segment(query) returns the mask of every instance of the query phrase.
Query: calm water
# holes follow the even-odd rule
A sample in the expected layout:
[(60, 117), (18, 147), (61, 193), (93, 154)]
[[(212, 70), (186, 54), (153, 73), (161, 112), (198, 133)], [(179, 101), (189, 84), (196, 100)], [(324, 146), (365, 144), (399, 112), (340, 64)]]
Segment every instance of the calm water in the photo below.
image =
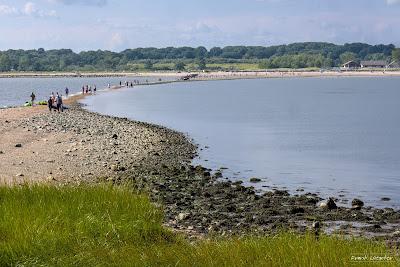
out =
[[(227, 167), (226, 175), (233, 179), (247, 180), (251, 177), (255, 176), (264, 178), (264, 182), (256, 186), (260, 188), (274, 187), (287, 188), (292, 191), (300, 188), (326, 196), (336, 196), (343, 194), (346, 198), (359, 197), (376, 206), (391, 206), (400, 207), (400, 119), (400, 78), (293, 78), (286, 79), (242, 80), (180, 83), (152, 86), (146, 86), (110, 92), (85, 99), (88, 109), (102, 113), (130, 118), (164, 125), (189, 134), (203, 149), (197, 162), (211, 168)], [(392, 201), (385, 203), (380, 201), (381, 197), (390, 197)]]
[(123, 83), (126, 80), (131, 81), (134, 79), (142, 81), (148, 80), (149, 82), (156, 81), (159, 77), (128, 77), (120, 78), (122, 77), (105, 78), (102, 77), (98, 78), (18, 78), (20, 79), (12, 78), (0, 78), (0, 108), (10, 106), (22, 106), (25, 102), (30, 101), (30, 96), (33, 91), (36, 95), (36, 100), (47, 100), (48, 96), (53, 92), (57, 92), (64, 94), (66, 86), (68, 87), (71, 94), (80, 92), (83, 85), (97, 86), (97, 89), (102, 89), (107, 88), (108, 82), (112, 85), (117, 85), (122, 79)]

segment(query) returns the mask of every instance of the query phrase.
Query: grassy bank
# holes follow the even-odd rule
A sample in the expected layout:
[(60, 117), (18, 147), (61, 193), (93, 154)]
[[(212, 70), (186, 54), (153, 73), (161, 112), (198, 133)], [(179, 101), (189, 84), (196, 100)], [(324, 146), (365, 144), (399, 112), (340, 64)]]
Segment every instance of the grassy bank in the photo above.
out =
[[(97, 186), (59, 187), (37, 185), (33, 186), (0, 187), (0, 266), (18, 265), (37, 266), (92, 266), (96, 265), (133, 266), (284, 266), (341, 266), (350, 265), (351, 256), (357, 254), (371, 255), (376, 253), (382, 255), (391, 253), (384, 244), (363, 240), (344, 240), (339, 238), (322, 236), (318, 242), (312, 235), (301, 236), (289, 233), (284, 233), (269, 237), (254, 237), (206, 240), (190, 243), (162, 226), (163, 212), (151, 204), (146, 196), (133, 192), (126, 187)], [(399, 262), (385, 263), (381, 266), (396, 266)], [(372, 267), (380, 264), (371, 264)]]

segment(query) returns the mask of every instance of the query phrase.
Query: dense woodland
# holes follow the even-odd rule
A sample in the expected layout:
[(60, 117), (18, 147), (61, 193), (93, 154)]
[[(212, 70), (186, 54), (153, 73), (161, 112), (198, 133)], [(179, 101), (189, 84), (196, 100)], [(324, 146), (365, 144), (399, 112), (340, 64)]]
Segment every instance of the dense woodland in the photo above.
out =
[(194, 48), (190, 47), (144, 48), (128, 49), (121, 52), (101, 51), (85, 51), (77, 53), (69, 49), (45, 50), (41, 48), (36, 50), (14, 50), (0, 51), (0, 72), (17, 71), (126, 71), (149, 70), (182, 70), (186, 69), (195, 70), (216, 70), (223, 69), (227, 66), (232, 69), (240, 69), (241, 65), (251, 69), (296, 68), (328, 68), (337, 67), (350, 60), (360, 61), (365, 60), (391, 60), (395, 58), (400, 59), (400, 50), (393, 45), (372, 45), (361, 43), (353, 43), (341, 45), (337, 45), (330, 43), (312, 42), (265, 47), (257, 46), (228, 46), (223, 48), (215, 47), (208, 50), (204, 47)]

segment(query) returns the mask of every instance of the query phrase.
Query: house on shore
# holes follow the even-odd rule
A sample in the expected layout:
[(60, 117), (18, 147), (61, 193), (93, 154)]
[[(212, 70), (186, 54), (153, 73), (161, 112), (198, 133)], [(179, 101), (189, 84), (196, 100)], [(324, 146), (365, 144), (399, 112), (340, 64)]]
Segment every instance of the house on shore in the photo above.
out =
[(355, 69), (359, 68), (360, 66), (360, 64), (354, 61), (350, 61), (346, 62), (346, 63), (342, 65), (342, 69), (346, 70)]
[(380, 61), (361, 61), (361, 68), (383, 68), (381, 69), (387, 68), (388, 64), (387, 62), (383, 60), (378, 60)]

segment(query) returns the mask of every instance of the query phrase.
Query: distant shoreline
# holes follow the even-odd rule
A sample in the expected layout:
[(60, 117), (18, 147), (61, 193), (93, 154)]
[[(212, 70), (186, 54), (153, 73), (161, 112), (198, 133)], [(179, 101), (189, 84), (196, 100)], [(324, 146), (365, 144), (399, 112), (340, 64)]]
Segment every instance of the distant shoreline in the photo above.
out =
[(157, 72), (88, 72), (84, 73), (66, 72), (14, 72), (0, 73), (0, 78), (80, 78), (113, 77), (135, 77), (139, 76), (150, 77), (175, 77), (180, 78), (191, 74), (195, 74), (199, 75), (194, 80), (234, 79), (261, 78), (270, 78), (305, 77), (383, 77), (400, 76), (400, 70), (367, 70), (335, 71), (321, 71), (299, 70), (292, 70), (265, 70), (255, 71), (224, 71), (202, 72), (177, 72), (173, 71)]

